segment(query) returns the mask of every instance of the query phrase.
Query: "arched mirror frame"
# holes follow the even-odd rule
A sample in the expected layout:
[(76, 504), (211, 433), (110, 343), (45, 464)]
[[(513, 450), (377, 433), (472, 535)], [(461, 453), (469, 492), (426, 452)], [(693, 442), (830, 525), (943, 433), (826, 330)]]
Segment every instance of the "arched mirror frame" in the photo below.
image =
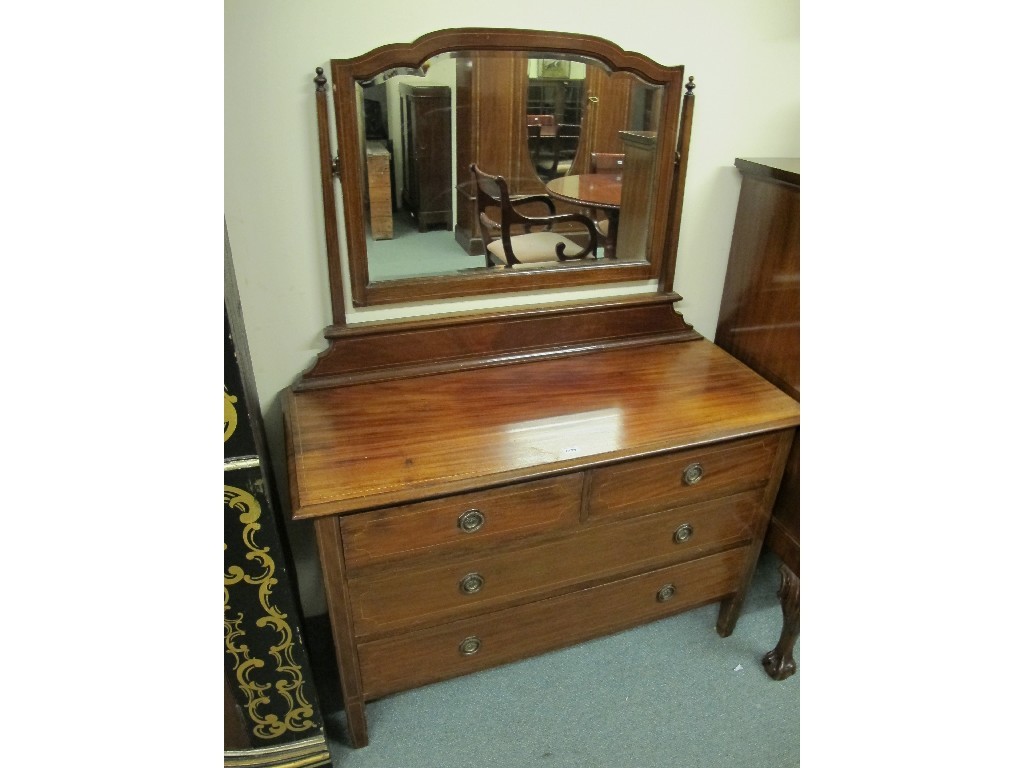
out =
[[(598, 61), (612, 70), (632, 73), (652, 85), (664, 87), (663, 108), (658, 134), (669, 139), (658, 142), (655, 165), (659, 170), (654, 186), (649, 261), (563, 266), (557, 270), (496, 270), (473, 274), (425, 276), (370, 282), (367, 260), (366, 225), (361, 201), (344, 205), (344, 211), (352, 303), (358, 307), (554, 288), (561, 288), (658, 279), (660, 291), (671, 290), (692, 110), (692, 94), (682, 97), (683, 66), (665, 67), (638, 53), (628, 52), (605, 39), (584, 35), (532, 30), (471, 28), (445, 30), (424, 35), (413, 42), (385, 45), (357, 58), (331, 61), (338, 150), (337, 168), (344, 194), (361, 195), (361, 148), (358, 105), (361, 83), (386, 70), (406, 67), (415, 70), (432, 57), (445, 52), (486, 51), (526, 51), (540, 55), (584, 56)], [(328, 131), (325, 79), (317, 77), (319, 122), (330, 281), (335, 323), (344, 323), (343, 285), (335, 215)]]

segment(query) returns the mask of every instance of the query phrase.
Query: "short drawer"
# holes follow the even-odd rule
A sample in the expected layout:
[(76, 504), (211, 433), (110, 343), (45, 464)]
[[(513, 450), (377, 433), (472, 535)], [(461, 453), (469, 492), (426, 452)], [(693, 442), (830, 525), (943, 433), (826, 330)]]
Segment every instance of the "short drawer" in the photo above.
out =
[(718, 500), (612, 523), (585, 526), (534, 545), (487, 552), (456, 560), (442, 555), (423, 567), (398, 569), (350, 580), (349, 589), (355, 633), (359, 637), (431, 624), (538, 598), (601, 581), (676, 562), (749, 542), (761, 496), (755, 491)]
[(593, 470), (587, 516), (594, 518), (646, 513), (660, 509), (692, 503), (763, 486), (767, 483), (779, 443), (778, 432), (767, 435), (723, 444), (717, 444), (646, 459), (635, 460)]
[(360, 644), (358, 648), (364, 693), (369, 699), (487, 668), (622, 630), (728, 596), (737, 590), (748, 550), (740, 548), (557, 597), (393, 637)]
[(340, 518), (343, 537), (346, 565), (349, 570), (405, 556), (416, 551), (445, 546), (456, 549), (461, 545), (474, 548), (484, 544), (489, 547), (522, 535), (576, 524), (579, 518), (583, 478), (581, 472), (570, 475), (536, 481), (348, 516)]

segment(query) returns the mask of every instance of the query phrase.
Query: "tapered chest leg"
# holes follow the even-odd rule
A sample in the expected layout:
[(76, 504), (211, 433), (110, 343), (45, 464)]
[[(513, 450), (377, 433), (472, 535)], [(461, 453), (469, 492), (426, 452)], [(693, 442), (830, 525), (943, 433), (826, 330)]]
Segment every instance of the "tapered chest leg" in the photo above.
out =
[(351, 746), (357, 748), (368, 746), (368, 732), (365, 711), (365, 703), (359, 670), (358, 658), (349, 607), (348, 585), (345, 577), (343, 549), (339, 525), (335, 518), (319, 518), (315, 523), (317, 540), (339, 675)]

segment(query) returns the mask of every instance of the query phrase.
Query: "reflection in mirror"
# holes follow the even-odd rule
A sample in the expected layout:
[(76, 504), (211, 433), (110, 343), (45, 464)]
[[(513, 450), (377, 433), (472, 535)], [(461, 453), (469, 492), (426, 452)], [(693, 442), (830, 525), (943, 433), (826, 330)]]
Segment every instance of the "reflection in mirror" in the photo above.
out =
[[(386, 45), (358, 58), (332, 61), (339, 153), (352, 301), (356, 306), (661, 278), (661, 266), (672, 235), (679, 143), (682, 67), (665, 67), (597, 38), (539, 31), (470, 29), (435, 32), (409, 44)], [(471, 167), (476, 165), (479, 178), (500, 178), (513, 216), (501, 217), (502, 204), (480, 211)], [(530, 239), (541, 248), (524, 261), (513, 253), (515, 238), (547, 232), (550, 254), (543, 237)]]
[[(600, 245), (590, 257), (590, 264), (609, 259), (643, 261), (648, 257), (643, 243), (624, 251), (617, 246), (625, 152), (623, 132), (655, 132), (661, 87), (649, 84), (628, 73), (610, 72), (598, 62), (581, 57), (544, 58), (523, 52), (472, 52), (437, 54), (417, 69), (390, 69), (360, 84), (361, 136), (365, 161), (366, 245), (369, 280), (376, 282), (415, 276), (476, 273), (502, 268), (558, 269), (564, 260), (553, 249), (530, 260), (529, 265), (505, 253), (486, 254), (468, 165), (476, 162), (483, 171), (505, 178), (513, 199), (546, 195), (553, 206), (526, 206), (516, 211), (530, 217), (581, 213), (592, 219), (600, 234)], [(552, 241), (587, 245), (588, 227), (567, 217), (549, 226)], [(511, 239), (528, 234), (524, 224), (508, 227)], [(484, 214), (501, 222), (498, 210)]]
[(584, 88), (587, 68), (585, 63), (561, 59), (547, 59), (529, 58), (528, 62), (527, 121), (527, 133), (531, 159), (539, 177), (546, 181), (566, 175), (576, 158), (581, 136)]
[(452, 121), (455, 61), (449, 52), (433, 57), (417, 69), (391, 69), (361, 84), (362, 129), (366, 160), (366, 192), (363, 199), (368, 203), (366, 245), (370, 281), (381, 281), (411, 276), (452, 273), (481, 266), (481, 261), (457, 247), (452, 234), (454, 205), (453, 170), (454, 125)]

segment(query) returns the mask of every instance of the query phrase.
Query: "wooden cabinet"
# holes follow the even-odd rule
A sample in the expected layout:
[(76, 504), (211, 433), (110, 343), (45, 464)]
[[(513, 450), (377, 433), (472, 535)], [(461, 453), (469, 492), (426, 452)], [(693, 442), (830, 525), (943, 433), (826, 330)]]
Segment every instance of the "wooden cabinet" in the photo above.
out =
[[(799, 371), (800, 349), (799, 158), (774, 159), (738, 159), (734, 162), (742, 174), (742, 184), (715, 342), (797, 400), (800, 395)], [(775, 656), (765, 661), (770, 674), (782, 680), (795, 670), (790, 653), (798, 624), (799, 568), (799, 440), (797, 436), (774, 510), (766, 543), (784, 562), (782, 601), (788, 618)]]
[(800, 266), (799, 261), (800, 222), (799, 159), (735, 160), (743, 177), (715, 342), (795, 397), (799, 397)]
[(717, 630), (724, 637), (732, 632), (757, 560), (798, 417), (797, 403), (708, 341), (690, 340), (601, 350), (553, 359), (439, 371), (427, 376), (385, 376), (382, 381), (351, 380), (344, 386), (295, 388), (286, 396), (285, 407), (294, 518), (314, 519), (352, 744), (369, 743), (364, 703), (375, 698), (570, 645), (713, 602), (720, 602)]
[(621, 131), (619, 135), (623, 149), (622, 188), (621, 204), (616, 235), (615, 252), (626, 254), (638, 258), (651, 259), (650, 224), (655, 206), (653, 190), (657, 169), (655, 159), (657, 148), (657, 136), (653, 132)]
[(404, 209), (411, 214), (420, 232), (442, 224), (447, 230), (452, 230), (452, 175), (451, 90), (444, 86), (415, 86), (403, 83), (400, 90), (403, 158), (403, 184), (402, 201)]
[(369, 215), (371, 235), (374, 240), (391, 239), (393, 235), (391, 180), (392, 176), (391, 163), (391, 154), (387, 146), (387, 142), (378, 140), (366, 142), (367, 196), (369, 203)]

